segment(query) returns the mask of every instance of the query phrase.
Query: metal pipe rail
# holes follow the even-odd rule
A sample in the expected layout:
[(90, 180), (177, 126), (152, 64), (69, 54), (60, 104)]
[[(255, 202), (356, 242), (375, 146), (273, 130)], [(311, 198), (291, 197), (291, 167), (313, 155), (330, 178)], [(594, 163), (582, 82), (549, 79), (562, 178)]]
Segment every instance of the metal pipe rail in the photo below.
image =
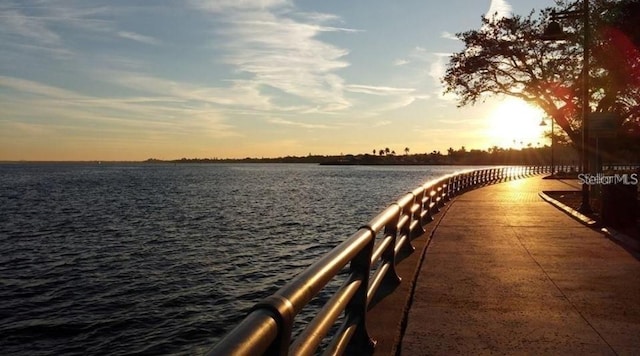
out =
[[(484, 185), (550, 172), (550, 168), (541, 166), (509, 166), (503, 167), (463, 171), (443, 176), (422, 185), (403, 196), (380, 213), (346, 240), (334, 248), (306, 269), (278, 291), (253, 307), (243, 321), (232, 330), (216, 345), (209, 351), (208, 355), (313, 355), (342, 314), (342, 323), (322, 353), (331, 355), (352, 354), (371, 354), (376, 344), (366, 330), (366, 314), (369, 307), (385, 288), (392, 288), (402, 281), (395, 268), (400, 257), (415, 250), (410, 241), (424, 233), (424, 227), (447, 202), (455, 196)], [(348, 265), (348, 275), (346, 280), (296, 338), (292, 340), (292, 332), (295, 316)]]

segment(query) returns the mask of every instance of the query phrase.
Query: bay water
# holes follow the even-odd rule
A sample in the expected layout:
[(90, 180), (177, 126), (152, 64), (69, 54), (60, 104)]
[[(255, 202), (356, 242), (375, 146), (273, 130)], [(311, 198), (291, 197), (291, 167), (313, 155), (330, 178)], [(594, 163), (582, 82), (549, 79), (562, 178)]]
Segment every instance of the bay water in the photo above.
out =
[(206, 351), (245, 316), (250, 307), (282, 286), (325, 253), (347, 238), (399, 197), (430, 179), (469, 167), (451, 166), (323, 166), (312, 164), (180, 164), (108, 163), (22, 164), (0, 164), (0, 352), (4, 355), (55, 355), (200, 354)]

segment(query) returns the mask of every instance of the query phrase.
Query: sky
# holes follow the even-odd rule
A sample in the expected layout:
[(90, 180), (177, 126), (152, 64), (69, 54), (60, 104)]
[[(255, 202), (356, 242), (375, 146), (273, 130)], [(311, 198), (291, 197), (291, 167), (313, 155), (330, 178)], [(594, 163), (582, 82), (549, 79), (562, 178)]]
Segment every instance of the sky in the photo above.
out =
[[(387, 147), (397, 152), (422, 153), (460, 147), (484, 149), (493, 146), (545, 144), (538, 123), (543, 116), (518, 102), (496, 98), (471, 107), (458, 108), (454, 95), (444, 95), (442, 81), (449, 55), (464, 48), (454, 33), (480, 28), (481, 15), (497, 12), (500, 16), (521, 15), (553, 5), (553, 0), (400, 0), (163, 0), (1, 0), (0, 11), (0, 160), (121, 160), (268, 157), (370, 153)], [(531, 117), (509, 127), (514, 117)]]

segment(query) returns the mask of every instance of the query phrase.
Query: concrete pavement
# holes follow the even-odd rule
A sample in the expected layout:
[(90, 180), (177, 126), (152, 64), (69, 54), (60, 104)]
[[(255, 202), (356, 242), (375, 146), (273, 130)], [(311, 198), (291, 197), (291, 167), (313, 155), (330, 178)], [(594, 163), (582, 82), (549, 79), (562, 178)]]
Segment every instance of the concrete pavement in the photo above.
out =
[(534, 177), (488, 186), (463, 194), (451, 202), (437, 223), (419, 271), (399, 350), (402, 355), (559, 354), (640, 355), (640, 262), (602, 234), (581, 224), (541, 199), (537, 194), (544, 190), (570, 190), (575, 183)]

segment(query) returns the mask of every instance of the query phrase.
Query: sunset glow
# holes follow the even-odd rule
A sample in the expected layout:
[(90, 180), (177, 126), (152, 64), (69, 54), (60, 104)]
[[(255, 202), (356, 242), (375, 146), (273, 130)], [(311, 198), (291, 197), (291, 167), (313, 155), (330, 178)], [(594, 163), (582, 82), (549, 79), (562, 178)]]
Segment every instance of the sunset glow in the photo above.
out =
[[(228, 158), (360, 154), (387, 147), (398, 152), (409, 146), (411, 153), (446, 151), (448, 147), (486, 149), (492, 145), (513, 145), (512, 141), (539, 142), (532, 111), (516, 104), (506, 104), (493, 115), (492, 132), (487, 135), (487, 112), (493, 108), (493, 103), (459, 108), (455, 95), (444, 95), (442, 79), (451, 55), (465, 46), (454, 34), (481, 27), (481, 15), (510, 16), (553, 5), (553, 0), (429, 1), (391, 2), (386, 1), (194, 0), (176, 2), (79, 0), (59, 1), (7, 0), (0, 5), (0, 160), (128, 160), (196, 158)], [(508, 121), (516, 117), (524, 117), (515, 125)]]
[(549, 129), (547, 126), (541, 126), (540, 123), (545, 116), (543, 111), (521, 100), (513, 98), (507, 98), (499, 104), (490, 114), (490, 124), (487, 134), (492, 137), (493, 142), (500, 147), (520, 148), (529, 146), (536, 147), (540, 145), (544, 145), (548, 139), (544, 138), (544, 131)]

